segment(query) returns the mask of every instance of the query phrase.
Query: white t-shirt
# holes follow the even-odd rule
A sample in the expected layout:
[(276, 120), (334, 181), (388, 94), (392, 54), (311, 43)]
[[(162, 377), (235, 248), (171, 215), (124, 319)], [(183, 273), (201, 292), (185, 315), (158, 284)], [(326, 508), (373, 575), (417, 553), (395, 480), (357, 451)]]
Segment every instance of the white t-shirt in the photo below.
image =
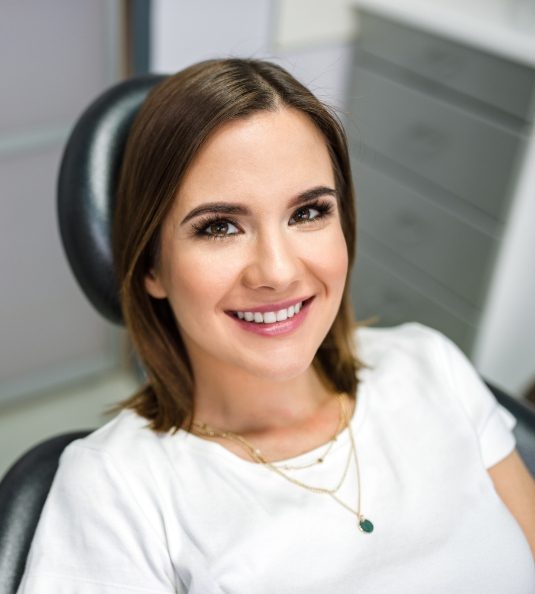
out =
[[(359, 354), (369, 367), (362, 370), (355, 415), (351, 421), (358, 451), (362, 489), (362, 513), (376, 525), (371, 535), (358, 531), (355, 516), (327, 496), (303, 490), (264, 467), (240, 458), (220, 445), (181, 431), (175, 434), (157, 434), (146, 428), (146, 420), (127, 410), (98, 431), (66, 448), (40, 521), (19, 594), (119, 594), (188, 592), (192, 594), (534, 594), (535, 567), (524, 533), (496, 493), (486, 470), (509, 454), (514, 447), (511, 416), (498, 405), (459, 350), (440, 334), (415, 323), (389, 329), (360, 329), (357, 334)], [(292, 472), (308, 484), (333, 486), (341, 475), (350, 443), (347, 428), (339, 437), (324, 464)], [(356, 500), (356, 476), (352, 466), (338, 496), (352, 508)], [(299, 466), (316, 458), (322, 447), (288, 461)]]

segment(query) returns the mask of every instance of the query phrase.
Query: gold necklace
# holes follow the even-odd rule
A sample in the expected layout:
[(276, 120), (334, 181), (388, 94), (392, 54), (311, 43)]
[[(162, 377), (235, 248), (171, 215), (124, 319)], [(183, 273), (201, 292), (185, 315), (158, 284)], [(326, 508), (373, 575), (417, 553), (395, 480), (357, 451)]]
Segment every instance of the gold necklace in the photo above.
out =
[[(193, 422), (197, 432), (206, 437), (217, 437), (232, 440), (242, 446), (255, 461), (263, 464), (267, 464), (267, 458), (261, 453), (260, 449), (256, 448), (246, 440), (241, 435), (227, 431), (217, 431), (205, 423)], [(343, 394), (335, 394), (339, 404), (339, 422), (335, 432), (321, 455), (310, 463), (299, 465), (290, 465), (283, 463), (281, 464), (271, 463), (276, 467), (284, 471), (302, 470), (320, 464), (324, 463), (328, 455), (331, 451), (338, 436), (345, 427), (344, 425)]]
[(343, 399), (343, 394), (335, 394), (339, 404), (339, 422), (334, 434), (321, 455), (315, 460), (307, 464), (298, 465), (276, 464), (273, 465), (282, 470), (290, 471), (306, 469), (316, 465), (324, 463), (325, 460), (332, 449), (336, 441), (339, 434), (344, 428)]
[(197, 432), (201, 435), (211, 438), (217, 437), (227, 439), (239, 444), (244, 449), (245, 449), (254, 462), (261, 464), (291, 483), (313, 492), (334, 495), (341, 487), (348, 473), (352, 458), (351, 450), (349, 450), (345, 466), (341, 477), (336, 485), (332, 488), (321, 487), (307, 484), (286, 474), (280, 467), (270, 461), (263, 455), (259, 449), (254, 446), (242, 436), (238, 434), (226, 431), (220, 432), (203, 423), (194, 423), (193, 424)]
[(374, 529), (374, 524), (361, 513), (361, 485), (360, 470), (355, 440), (351, 424), (349, 422), (348, 427), (351, 447), (350, 448), (352, 453), (355, 465), (357, 485), (357, 497), (356, 508), (354, 510), (334, 494), (331, 495), (332, 498), (356, 516), (358, 522), (358, 526), (361, 531), (365, 533), (371, 533)]
[[(262, 454), (260, 450), (252, 445), (241, 435), (226, 431), (219, 432), (211, 428), (205, 423), (194, 422), (193, 425), (200, 434), (207, 437), (217, 437), (231, 440), (242, 446), (256, 463), (260, 463), (291, 483), (316, 494), (327, 494), (338, 504), (357, 517), (359, 529), (366, 534), (374, 531), (374, 524), (361, 513), (361, 489), (360, 470), (355, 440), (344, 402), (340, 399), (344, 426), (349, 430), (350, 445), (348, 457), (341, 479), (335, 488), (331, 489), (309, 485), (284, 473), (282, 469), (267, 460)], [(336, 494), (346, 478), (351, 458), (354, 462), (357, 484), (357, 499), (355, 509), (340, 499)]]

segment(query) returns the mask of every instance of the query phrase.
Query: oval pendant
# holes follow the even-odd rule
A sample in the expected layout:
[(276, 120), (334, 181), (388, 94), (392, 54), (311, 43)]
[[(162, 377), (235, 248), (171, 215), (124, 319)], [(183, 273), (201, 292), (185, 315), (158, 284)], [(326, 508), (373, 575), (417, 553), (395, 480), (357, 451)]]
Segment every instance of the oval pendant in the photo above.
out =
[(361, 517), (359, 521), (359, 528), (362, 532), (369, 533), (373, 532), (374, 528), (374, 527), (373, 523), (369, 520), (363, 517)]

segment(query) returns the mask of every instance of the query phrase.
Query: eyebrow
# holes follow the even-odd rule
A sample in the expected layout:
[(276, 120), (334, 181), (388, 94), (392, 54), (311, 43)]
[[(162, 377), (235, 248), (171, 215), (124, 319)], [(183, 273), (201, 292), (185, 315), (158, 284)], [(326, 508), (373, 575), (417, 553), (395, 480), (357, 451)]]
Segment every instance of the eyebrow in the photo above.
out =
[[(201, 205), (191, 210), (180, 223), (182, 225), (195, 217), (210, 213), (233, 215), (250, 215), (250, 210), (247, 206), (238, 203), (218, 202), (210, 202)], [(288, 204), (288, 208), (294, 208), (323, 196), (328, 195), (336, 198), (337, 194), (335, 189), (325, 186), (317, 186), (301, 193), (294, 197)]]

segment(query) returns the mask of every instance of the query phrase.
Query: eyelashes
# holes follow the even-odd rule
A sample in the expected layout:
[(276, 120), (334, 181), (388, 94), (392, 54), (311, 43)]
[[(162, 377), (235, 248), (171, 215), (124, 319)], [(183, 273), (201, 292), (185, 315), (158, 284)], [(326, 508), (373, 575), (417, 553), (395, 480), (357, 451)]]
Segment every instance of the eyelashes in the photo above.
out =
[(194, 232), (194, 236), (202, 238), (215, 239), (222, 239), (241, 233), (236, 223), (227, 218), (223, 218), (219, 216), (209, 216), (200, 220), (192, 225)]
[[(200, 219), (192, 224), (193, 231), (193, 235), (198, 238), (205, 239), (215, 239), (217, 240), (226, 239), (239, 234), (242, 232), (237, 222), (231, 218), (218, 215), (209, 215)], [(303, 225), (310, 226), (316, 224), (332, 215), (334, 211), (334, 206), (331, 201), (318, 200), (299, 207), (293, 213), (287, 225), (292, 226)]]

